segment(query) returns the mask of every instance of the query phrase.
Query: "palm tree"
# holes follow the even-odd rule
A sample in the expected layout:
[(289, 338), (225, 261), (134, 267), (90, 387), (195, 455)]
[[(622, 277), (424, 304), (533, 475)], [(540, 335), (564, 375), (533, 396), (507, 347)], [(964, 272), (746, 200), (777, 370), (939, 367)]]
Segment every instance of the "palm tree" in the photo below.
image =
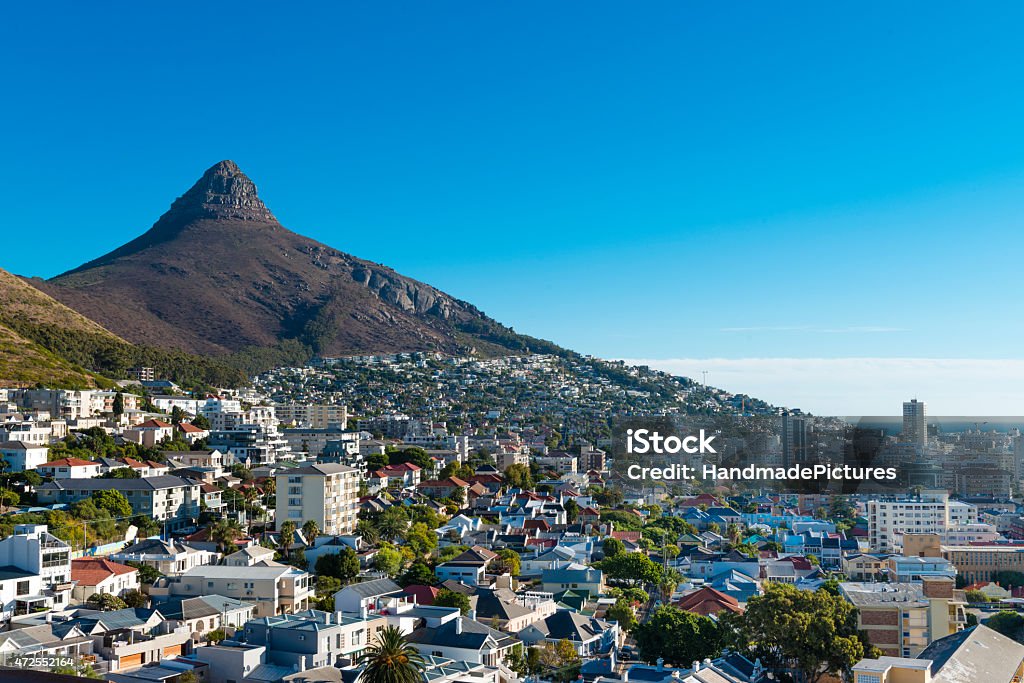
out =
[(366, 520), (358, 520), (355, 531), (357, 535), (361, 537), (362, 541), (366, 544), (371, 546), (375, 545), (379, 540), (379, 535), (376, 528), (373, 524)]
[(357, 661), (365, 666), (360, 677), (361, 683), (420, 683), (425, 665), (422, 655), (413, 647), (408, 642), (400, 629), (394, 626), (387, 626), (378, 635), (376, 643), (367, 647)]
[(306, 541), (307, 545), (313, 545), (315, 541), (320, 534), (320, 529), (316, 521), (312, 520), (307, 520), (302, 526), (302, 534)]
[(296, 529), (296, 524), (291, 521), (285, 521), (281, 526), (280, 530), (279, 549), (284, 555), (286, 558), (290, 557), (290, 547), (294, 541), (294, 536)]
[(243, 530), (237, 520), (219, 519), (212, 527), (210, 533), (210, 538), (217, 543), (219, 551), (223, 554), (229, 554), (234, 547), (235, 540), (243, 535)]

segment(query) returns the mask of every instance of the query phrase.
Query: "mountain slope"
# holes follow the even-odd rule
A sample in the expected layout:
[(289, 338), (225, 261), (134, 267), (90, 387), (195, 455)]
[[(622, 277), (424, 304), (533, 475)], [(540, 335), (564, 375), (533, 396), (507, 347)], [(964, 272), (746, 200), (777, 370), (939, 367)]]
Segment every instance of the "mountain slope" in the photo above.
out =
[(109, 384), (106, 380), (85, 370), (79, 365), (46, 348), (41, 339), (55, 334), (76, 335), (102, 344), (125, 345), (127, 344), (100, 326), (4, 270), (0, 269), (0, 386), (32, 386), (36, 384), (58, 387), (77, 387), (86, 388)]
[(218, 356), (245, 349), (273, 347), (285, 340), (299, 341), (319, 355), (336, 355), (436, 350), (448, 353), (559, 350), (554, 345), (515, 334), (469, 304), (383, 266), (357, 258), (283, 228), (259, 198), (254, 183), (230, 160), (212, 166), (146, 233), (115, 250), (47, 282), (31, 281), (49, 294), (131, 342)]

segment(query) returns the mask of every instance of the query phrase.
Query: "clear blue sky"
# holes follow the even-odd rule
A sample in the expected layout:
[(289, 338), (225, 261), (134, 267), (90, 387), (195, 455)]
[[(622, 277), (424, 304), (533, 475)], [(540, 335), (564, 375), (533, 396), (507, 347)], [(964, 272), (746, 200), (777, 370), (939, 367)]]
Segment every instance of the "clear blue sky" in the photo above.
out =
[(0, 34), (3, 63), (0, 266), (25, 275), (51, 276), (116, 247), (146, 229), (211, 163), (232, 158), (256, 181), (266, 202), (287, 227), (443, 288), (520, 330), (601, 356), (633, 358), (874, 357), (1019, 358), (1024, 328), (1021, 299), (1024, 193), (1024, 4), (855, 4), (588, 3), (333, 3), (318, 10), (257, 3), (133, 4), (19, 3), (5, 8)]

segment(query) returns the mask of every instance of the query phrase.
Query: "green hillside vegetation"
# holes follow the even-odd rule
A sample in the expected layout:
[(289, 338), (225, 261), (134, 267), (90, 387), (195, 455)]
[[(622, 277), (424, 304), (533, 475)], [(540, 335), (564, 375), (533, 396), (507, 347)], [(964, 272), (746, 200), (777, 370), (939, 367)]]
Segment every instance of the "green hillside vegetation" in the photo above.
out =
[(38, 384), (62, 388), (113, 387), (112, 379), (124, 379), (129, 368), (140, 366), (153, 367), (159, 376), (168, 378), (185, 387), (236, 386), (244, 382), (247, 374), (262, 371), (280, 364), (304, 363), (313, 354), (309, 348), (297, 343), (283, 343), (273, 348), (245, 349), (227, 357), (209, 358), (177, 351), (131, 344), (15, 276), (0, 269), (0, 382), (13, 386), (33, 386)]

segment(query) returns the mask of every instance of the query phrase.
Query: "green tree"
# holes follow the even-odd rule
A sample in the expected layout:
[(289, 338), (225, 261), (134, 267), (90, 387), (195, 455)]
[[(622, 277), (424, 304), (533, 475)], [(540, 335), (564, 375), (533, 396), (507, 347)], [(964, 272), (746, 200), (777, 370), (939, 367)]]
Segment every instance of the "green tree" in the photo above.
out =
[(128, 517), (132, 515), (132, 509), (130, 504), (124, 494), (117, 490), (109, 489), (106, 489), (93, 492), (91, 499), (98, 509), (107, 511), (113, 517)]
[(404, 559), (401, 553), (392, 546), (384, 546), (378, 550), (373, 559), (373, 565), (377, 570), (385, 573), (390, 577), (397, 576), (401, 571), (404, 563)]
[(992, 572), (992, 581), (1007, 589), (1024, 586), (1024, 573), (1016, 571), (1003, 570)]
[(411, 585), (426, 585), (430, 586), (436, 583), (436, 576), (427, 563), (422, 560), (415, 560), (409, 567), (403, 575), (398, 579), (398, 583), (404, 587)]
[(463, 615), (467, 614), (471, 608), (471, 603), (468, 596), (460, 592), (453, 591), (443, 587), (439, 592), (434, 601), (434, 606), (449, 607), (457, 607)]
[(123, 600), (128, 607), (138, 608), (142, 608), (147, 605), (148, 599), (146, 595), (137, 589), (129, 589), (121, 596)]
[(605, 558), (612, 558), (625, 553), (625, 546), (622, 541), (612, 536), (609, 536), (604, 539), (602, 546), (603, 553)]
[(213, 524), (210, 530), (210, 537), (217, 545), (218, 551), (225, 555), (235, 552), (237, 549), (235, 541), (244, 535), (244, 531), (238, 521), (233, 519), (222, 518)]
[(492, 564), (492, 570), (496, 573), (507, 573), (514, 577), (519, 576), (521, 569), (521, 559), (519, 554), (508, 548), (498, 550), (497, 557)]
[(679, 667), (689, 667), (693, 661), (701, 661), (705, 658), (717, 656), (722, 648), (722, 637), (717, 624), (708, 617), (687, 612), (670, 605), (666, 605), (657, 609), (648, 621), (636, 626), (632, 632), (637, 644), (639, 657), (650, 663), (662, 657), (668, 664)]
[(1016, 612), (1007, 610), (1004, 610), (999, 612), (985, 621), (984, 625), (1020, 643), (1024, 643), (1024, 617)]
[(298, 526), (292, 521), (286, 521), (281, 524), (279, 536), (279, 549), (286, 559), (291, 557), (291, 547), (294, 542), (294, 536)]
[(358, 663), (365, 666), (360, 678), (365, 683), (420, 683), (425, 664), (422, 656), (406, 639), (401, 630), (393, 626), (388, 626), (378, 633), (376, 641), (368, 646), (359, 657)]
[(394, 451), (389, 453), (389, 464), (395, 465), (408, 462), (416, 465), (423, 470), (428, 471), (434, 466), (430, 456), (424, 449), (417, 447), (409, 447), (399, 451)]
[(355, 534), (358, 536), (367, 544), (372, 546), (377, 544), (380, 540), (379, 533), (373, 523), (365, 519), (361, 519), (356, 523)]
[(843, 598), (824, 590), (806, 591), (785, 583), (768, 583), (762, 596), (750, 597), (745, 614), (722, 613), (720, 622), (729, 642), (741, 651), (760, 658), (769, 668), (788, 667), (800, 671), (808, 683), (816, 683), (826, 676), (847, 675), (854, 664), (864, 657), (878, 657), (879, 651), (866, 643), (857, 628), (857, 609)]
[(346, 547), (337, 553), (324, 554), (317, 558), (315, 569), (316, 574), (335, 578), (342, 582), (347, 583), (351, 581), (358, 575), (360, 568), (358, 556), (354, 550)]
[(152, 584), (163, 575), (159, 570), (149, 565), (142, 564), (135, 561), (129, 561), (125, 564), (137, 568), (139, 571), (139, 581), (144, 584)]
[(314, 520), (307, 520), (302, 526), (302, 534), (308, 544), (313, 544), (320, 534), (320, 529), (318, 523)]
[(986, 603), (990, 602), (988, 595), (979, 590), (968, 590), (965, 594), (967, 602), (973, 604)]
[(105, 611), (111, 611), (124, 609), (128, 606), (120, 597), (107, 593), (94, 593), (87, 599), (87, 603), (90, 608)]
[(206, 637), (207, 642), (213, 644), (219, 643), (225, 639), (227, 635), (224, 629), (218, 628), (207, 632)]
[(512, 464), (505, 470), (504, 476), (510, 487), (529, 490), (533, 488), (534, 482), (529, 467), (523, 464)]
[(438, 539), (437, 534), (432, 531), (424, 522), (415, 522), (405, 534), (405, 545), (410, 548), (415, 556), (420, 557), (430, 553), (438, 546)]
[(408, 515), (403, 507), (399, 505), (393, 505), (380, 514), (376, 521), (375, 525), (380, 538), (386, 541), (391, 542), (403, 537), (409, 525), (409, 519)]
[(575, 523), (579, 514), (579, 505), (574, 499), (570, 498), (563, 503), (563, 508), (565, 509), (567, 517), (567, 522), (571, 524)]
[(125, 413), (125, 406), (123, 394), (121, 392), (117, 392), (114, 398), (112, 408), (112, 412), (115, 418), (119, 418)]
[(606, 618), (617, 622), (622, 630), (626, 631), (631, 630), (638, 624), (635, 615), (631, 602), (625, 598), (619, 598), (606, 612)]
[(627, 581), (635, 585), (651, 583), (655, 584), (659, 583), (662, 576), (662, 568), (641, 551), (621, 554), (601, 561), (600, 567), (609, 578)]

